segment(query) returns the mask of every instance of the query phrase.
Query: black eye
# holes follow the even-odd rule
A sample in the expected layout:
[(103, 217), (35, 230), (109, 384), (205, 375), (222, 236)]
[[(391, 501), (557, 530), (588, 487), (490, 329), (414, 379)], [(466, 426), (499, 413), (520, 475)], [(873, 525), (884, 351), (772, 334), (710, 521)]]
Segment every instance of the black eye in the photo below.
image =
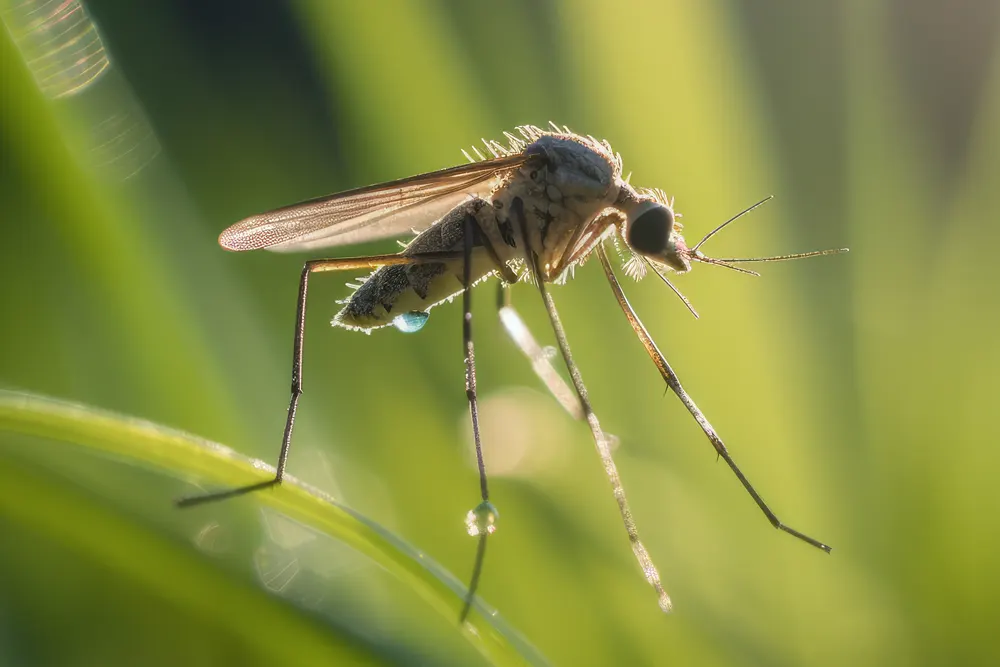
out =
[(628, 232), (628, 243), (635, 251), (645, 255), (654, 255), (663, 253), (666, 249), (668, 238), (673, 225), (673, 217), (671, 212), (667, 207), (656, 205), (640, 215), (631, 225)]

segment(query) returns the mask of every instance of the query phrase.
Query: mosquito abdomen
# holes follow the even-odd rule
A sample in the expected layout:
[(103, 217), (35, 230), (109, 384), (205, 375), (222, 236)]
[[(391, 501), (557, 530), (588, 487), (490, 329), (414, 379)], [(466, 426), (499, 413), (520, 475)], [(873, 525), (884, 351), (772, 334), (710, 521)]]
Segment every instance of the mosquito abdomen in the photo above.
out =
[[(350, 329), (366, 331), (394, 324), (400, 316), (404, 317), (402, 331), (416, 331), (420, 326), (411, 326), (421, 318), (421, 327), (426, 318), (413, 317), (463, 292), (462, 274), (464, 261), (457, 259), (449, 262), (386, 266), (375, 270), (355, 291), (345, 303), (344, 307), (333, 319), (332, 324)], [(471, 280), (475, 283), (493, 274), (498, 268), (490, 253), (485, 249), (479, 222), (479, 215), (492, 216), (490, 202), (476, 198), (457, 206), (438, 222), (414, 238), (402, 254), (413, 255), (434, 252), (462, 251), (464, 244), (466, 220), (470, 215), (474, 218)]]

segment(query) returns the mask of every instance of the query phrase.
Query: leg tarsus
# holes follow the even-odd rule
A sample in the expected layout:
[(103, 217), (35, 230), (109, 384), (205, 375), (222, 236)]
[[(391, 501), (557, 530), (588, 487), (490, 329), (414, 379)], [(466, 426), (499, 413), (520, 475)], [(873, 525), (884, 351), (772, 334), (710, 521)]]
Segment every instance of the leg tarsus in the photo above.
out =
[(474, 599), (474, 592), (477, 588), (485, 556), (487, 536), (489, 535), (485, 532), (480, 535), (478, 543), (476, 556), (473, 570), (469, 586), (469, 593), (465, 598), (459, 619), (460, 624), (465, 622), (471, 609)]
[(248, 485), (234, 488), (228, 490), (183, 498), (176, 501), (175, 505), (180, 508), (186, 508), (228, 499), (265, 489), (281, 485), (281, 479), (276, 477), (269, 480)]

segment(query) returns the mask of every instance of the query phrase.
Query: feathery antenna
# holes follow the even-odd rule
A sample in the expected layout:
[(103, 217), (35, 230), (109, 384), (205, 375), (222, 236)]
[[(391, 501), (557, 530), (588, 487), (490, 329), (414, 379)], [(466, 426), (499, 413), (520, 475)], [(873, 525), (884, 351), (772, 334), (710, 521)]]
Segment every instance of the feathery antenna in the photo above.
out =
[(737, 214), (718, 226), (703, 237), (690, 251), (694, 255), (698, 254), (699, 248), (708, 240), (730, 224), (759, 207), (768, 201), (773, 198), (773, 194), (768, 196)]
[[(781, 261), (804, 258), (846, 253), (850, 251), (849, 247), (816, 251), (774, 256), (751, 258), (735, 258), (713, 259), (711, 263), (719, 262), (730, 263), (765, 262)], [(743, 271), (748, 271), (737, 267), (729, 267)]]
[(739, 272), (755, 276), (760, 276), (757, 272), (733, 265), (740, 263), (782, 261), (850, 252), (848, 248), (842, 248), (772, 256), (744, 258), (712, 258), (705, 255), (700, 251), (700, 247), (713, 236), (732, 223), (772, 199), (774, 195), (770, 195), (745, 209), (718, 226), (707, 234), (692, 248), (687, 252), (690, 259), (705, 263), (724, 267)]

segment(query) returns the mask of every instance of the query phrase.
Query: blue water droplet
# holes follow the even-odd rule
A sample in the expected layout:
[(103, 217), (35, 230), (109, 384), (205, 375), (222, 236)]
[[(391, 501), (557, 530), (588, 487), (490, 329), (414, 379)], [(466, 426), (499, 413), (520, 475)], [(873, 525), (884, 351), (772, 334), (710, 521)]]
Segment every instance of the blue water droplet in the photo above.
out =
[(429, 318), (429, 313), (421, 311), (412, 311), (398, 315), (391, 323), (400, 331), (406, 333), (413, 333), (419, 331), (426, 323)]

